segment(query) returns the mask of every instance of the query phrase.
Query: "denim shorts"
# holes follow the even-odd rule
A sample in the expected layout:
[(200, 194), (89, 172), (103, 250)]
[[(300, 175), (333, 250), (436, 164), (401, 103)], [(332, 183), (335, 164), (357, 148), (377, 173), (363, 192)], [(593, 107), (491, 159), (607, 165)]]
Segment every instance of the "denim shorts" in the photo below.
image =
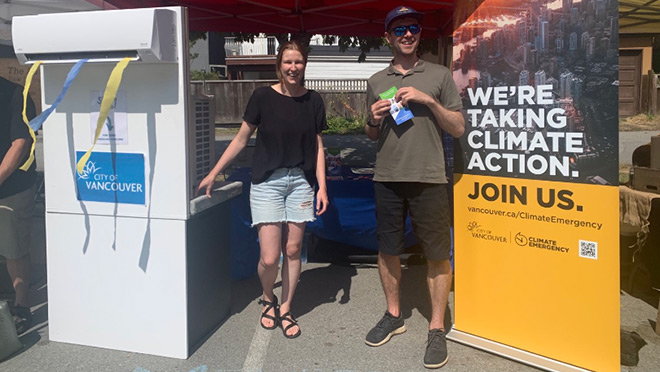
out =
[(314, 192), (305, 177), (303, 170), (299, 168), (278, 168), (264, 181), (258, 184), (251, 184), (250, 193), (250, 203), (252, 218), (252, 227), (264, 223), (274, 223), (291, 222), (298, 223), (314, 221)]

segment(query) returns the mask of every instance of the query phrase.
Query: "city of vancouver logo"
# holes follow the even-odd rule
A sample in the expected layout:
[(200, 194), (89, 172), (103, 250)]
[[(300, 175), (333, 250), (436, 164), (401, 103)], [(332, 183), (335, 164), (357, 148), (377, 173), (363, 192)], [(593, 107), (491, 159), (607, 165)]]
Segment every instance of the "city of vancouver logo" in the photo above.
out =
[(89, 161), (85, 165), (82, 172), (78, 175), (79, 179), (84, 181), (83, 183), (87, 189), (93, 190), (117, 192), (142, 193), (143, 191), (143, 184), (134, 182), (121, 182), (120, 177), (115, 174), (107, 174), (99, 171), (103, 168), (97, 166), (95, 162)]
[[(145, 205), (145, 185), (144, 154), (93, 152), (80, 173), (76, 175), (78, 200), (117, 203), (140, 204)], [(78, 160), (83, 156), (84, 152), (77, 152)]]
[(102, 169), (101, 168), (96, 166), (95, 162), (88, 161), (85, 165), (82, 171), (82, 173), (78, 174), (79, 179), (88, 180), (98, 171)]
[(478, 224), (476, 221), (468, 222), (467, 229), (473, 238), (490, 241), (497, 242), (506, 243), (508, 240), (506, 236), (494, 234), (492, 230), (487, 229)]
[(467, 227), (468, 231), (472, 231), (480, 227), (480, 225), (475, 221), (473, 221), (469, 223)]

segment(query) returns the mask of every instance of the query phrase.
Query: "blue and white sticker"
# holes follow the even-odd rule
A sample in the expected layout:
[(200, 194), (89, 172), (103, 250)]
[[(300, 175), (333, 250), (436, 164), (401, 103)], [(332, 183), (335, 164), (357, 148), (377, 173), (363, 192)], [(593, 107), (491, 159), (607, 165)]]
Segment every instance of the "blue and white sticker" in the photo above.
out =
[[(135, 204), (145, 205), (145, 172), (144, 155), (135, 153), (123, 153), (93, 152), (85, 165), (81, 174), (77, 174), (77, 194), (78, 200), (114, 203)], [(86, 152), (76, 151), (76, 163)]]

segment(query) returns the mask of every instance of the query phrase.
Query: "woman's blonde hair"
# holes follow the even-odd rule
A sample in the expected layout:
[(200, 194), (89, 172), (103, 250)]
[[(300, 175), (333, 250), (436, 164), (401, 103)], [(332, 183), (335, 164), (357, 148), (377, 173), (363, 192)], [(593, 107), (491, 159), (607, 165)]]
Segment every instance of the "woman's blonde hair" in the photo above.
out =
[[(304, 64), (306, 67), (308, 56), (308, 54), (306, 49), (300, 42), (295, 40), (291, 40), (284, 43), (280, 45), (276, 59), (276, 73), (279, 81), (282, 83), (284, 82), (284, 77), (281, 71), (281, 65), (283, 57), (283, 53), (287, 50), (291, 50), (298, 51), (302, 55)], [(301, 85), (304, 85), (304, 74), (301, 80)]]

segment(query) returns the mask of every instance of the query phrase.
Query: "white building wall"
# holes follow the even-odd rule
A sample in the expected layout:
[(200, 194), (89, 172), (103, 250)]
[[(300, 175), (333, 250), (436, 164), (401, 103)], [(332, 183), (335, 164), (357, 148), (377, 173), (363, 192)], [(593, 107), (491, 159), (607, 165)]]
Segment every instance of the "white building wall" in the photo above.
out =
[(384, 69), (389, 66), (389, 62), (366, 62), (358, 63), (357, 61), (353, 62), (322, 62), (308, 61), (307, 68), (305, 74), (305, 79), (367, 79), (377, 72)]

